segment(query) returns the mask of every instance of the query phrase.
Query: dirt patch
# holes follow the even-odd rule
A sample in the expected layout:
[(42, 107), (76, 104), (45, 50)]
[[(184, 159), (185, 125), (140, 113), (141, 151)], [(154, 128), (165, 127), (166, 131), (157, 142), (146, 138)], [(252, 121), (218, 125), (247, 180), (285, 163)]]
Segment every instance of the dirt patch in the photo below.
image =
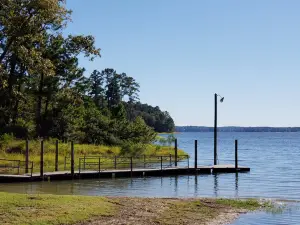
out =
[(112, 203), (116, 205), (116, 211), (114, 216), (108, 217), (102, 217), (80, 224), (83, 225), (148, 225), (197, 225), (201, 224), (210, 225), (222, 225), (230, 223), (238, 217), (240, 213), (245, 213), (247, 210), (239, 209), (235, 209), (229, 206), (218, 204), (213, 199), (172, 199), (150, 198), (129, 198), (126, 197), (122, 198), (110, 198)]

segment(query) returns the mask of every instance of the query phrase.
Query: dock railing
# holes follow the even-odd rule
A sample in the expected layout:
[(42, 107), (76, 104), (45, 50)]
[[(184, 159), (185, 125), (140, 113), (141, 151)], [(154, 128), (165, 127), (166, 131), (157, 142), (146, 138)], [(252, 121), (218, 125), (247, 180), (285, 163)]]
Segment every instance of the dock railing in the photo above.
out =
[(18, 175), (22, 174), (23, 175), (32, 176), (33, 170), (33, 162), (29, 162), (27, 167), (27, 162), (25, 161), (18, 160), (14, 160), (0, 159), (0, 174), (5, 174)]
[[(114, 156), (110, 157), (104, 156), (88, 156), (80, 157), (78, 167), (79, 173), (85, 171), (97, 171), (99, 172), (109, 170), (126, 170), (131, 169), (129, 170), (142, 169), (160, 169), (162, 170), (166, 168), (170, 168), (175, 167), (176, 163), (175, 162), (175, 157), (171, 155), (155, 156), (150, 156), (142, 155), (144, 156), (132, 157)], [(180, 155), (177, 159), (177, 164), (181, 164), (185, 167), (189, 167), (189, 155)]]

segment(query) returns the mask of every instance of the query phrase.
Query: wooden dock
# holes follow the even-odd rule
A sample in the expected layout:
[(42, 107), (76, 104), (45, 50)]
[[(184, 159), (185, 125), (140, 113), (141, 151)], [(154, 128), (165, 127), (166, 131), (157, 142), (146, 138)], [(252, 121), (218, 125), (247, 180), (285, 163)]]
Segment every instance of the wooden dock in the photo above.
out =
[[(238, 143), (236, 139), (235, 144), (235, 165), (228, 164), (204, 166), (198, 165), (197, 140), (195, 140), (195, 151), (194, 166), (190, 166), (190, 155), (178, 155), (177, 140), (176, 138), (174, 147), (175, 154), (147, 156), (145, 155), (133, 157), (117, 156), (80, 156), (76, 159), (78, 163), (75, 170), (74, 142), (71, 142), (71, 152), (70, 157), (65, 156), (64, 171), (58, 171), (58, 142), (56, 142), (55, 167), (55, 172), (44, 172), (44, 152), (43, 141), (41, 141), (41, 148), (39, 173), (33, 173), (34, 169), (33, 161), (29, 161), (28, 141), (26, 141), (26, 161), (14, 160), (0, 159), (0, 169), (11, 169), (10, 174), (17, 174), (19, 175), (0, 174), (0, 183), (25, 182), (50, 180), (61, 180), (101, 178), (134, 177), (168, 176), (179, 175), (211, 174), (218, 173), (230, 173), (249, 172), (251, 168), (243, 166), (239, 166), (238, 161)], [(217, 161), (215, 157), (213, 161)]]
[(137, 169), (122, 169), (114, 170), (114, 169), (98, 171), (94, 171), (90, 170), (86, 171), (75, 171), (73, 176), (70, 171), (49, 172), (45, 172), (43, 176), (40, 176), (40, 173), (33, 173), (31, 177), (31, 175), (0, 175), (0, 183), (21, 182), (27, 182), (49, 180), (62, 180), (79, 179), (106, 178), (129, 177), (142, 177), (161, 176), (184, 175), (205, 174), (226, 173), (249, 172), (251, 168), (247, 167), (241, 166), (236, 169), (234, 165), (218, 165), (214, 166), (199, 166), (195, 169), (196, 168), (178, 167), (165, 168), (161, 169), (159, 168), (149, 169), (145, 168)]

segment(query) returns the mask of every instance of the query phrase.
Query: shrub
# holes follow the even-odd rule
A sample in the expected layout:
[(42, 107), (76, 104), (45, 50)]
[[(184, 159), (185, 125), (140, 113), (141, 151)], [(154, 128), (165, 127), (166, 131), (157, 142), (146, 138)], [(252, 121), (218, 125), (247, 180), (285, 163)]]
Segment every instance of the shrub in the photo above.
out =
[(141, 156), (144, 152), (146, 148), (146, 146), (142, 144), (137, 144), (130, 142), (126, 142), (122, 144), (120, 154), (124, 156), (128, 156), (135, 157)]

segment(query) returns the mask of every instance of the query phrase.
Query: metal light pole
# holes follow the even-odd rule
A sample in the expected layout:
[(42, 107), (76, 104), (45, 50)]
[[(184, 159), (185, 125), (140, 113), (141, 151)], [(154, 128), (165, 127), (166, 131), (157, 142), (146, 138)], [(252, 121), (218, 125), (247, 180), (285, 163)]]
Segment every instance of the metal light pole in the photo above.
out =
[(214, 165), (217, 165), (217, 97), (219, 96), (221, 98), (220, 101), (221, 102), (225, 101), (224, 100), (224, 97), (221, 97), (221, 96), (215, 93), (214, 100), (215, 104), (214, 121)]

